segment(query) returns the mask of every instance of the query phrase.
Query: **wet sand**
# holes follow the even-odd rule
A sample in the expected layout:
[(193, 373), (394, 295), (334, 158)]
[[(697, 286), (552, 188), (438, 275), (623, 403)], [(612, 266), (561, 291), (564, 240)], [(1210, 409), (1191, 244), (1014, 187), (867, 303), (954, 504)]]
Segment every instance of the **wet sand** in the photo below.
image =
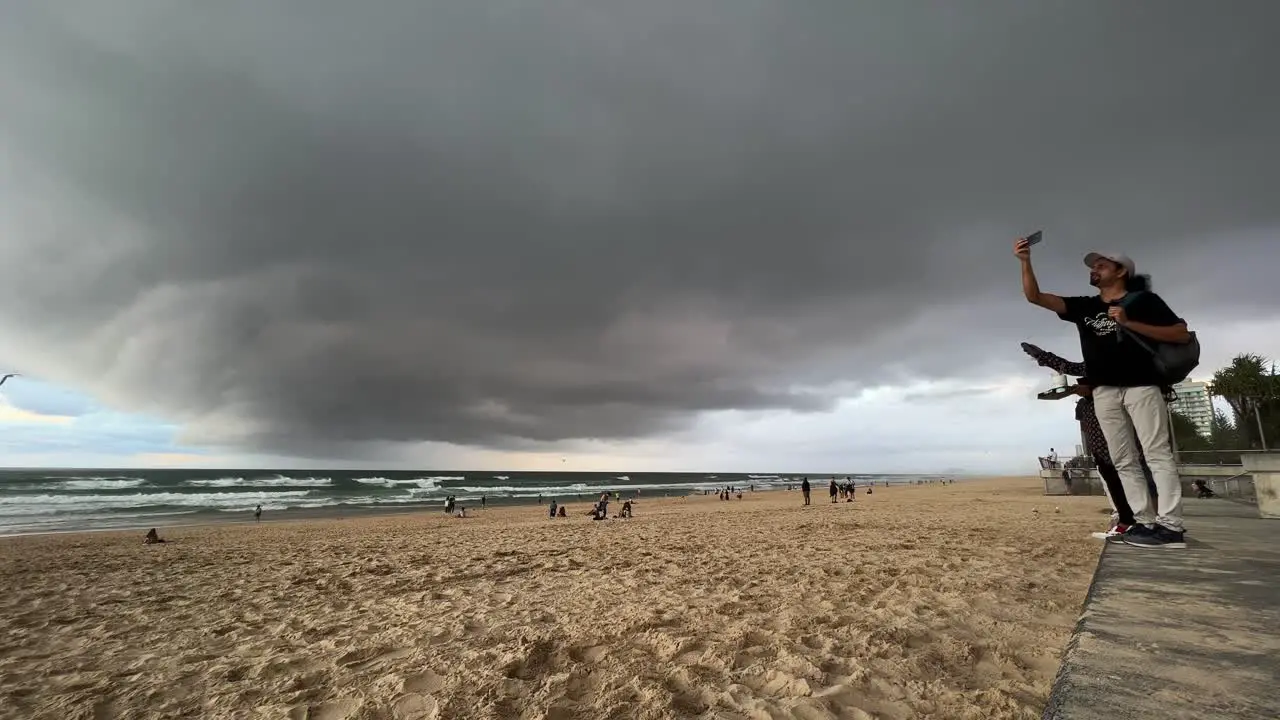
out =
[(590, 521), (585, 503), (570, 504), (571, 517), (551, 522), (537, 506), (490, 509), (463, 521), (439, 513), (165, 529), (166, 545), (142, 546), (140, 532), (27, 536), (0, 541), (0, 717), (94, 718), (139, 717), (442, 718), (1038, 718), (1101, 549), (1089, 535), (1107, 522), (1102, 498), (1044, 498), (1038, 479), (1021, 478), (878, 489), (852, 503), (828, 504), (825, 486), (815, 486), (813, 507), (801, 507), (799, 491), (745, 494), (743, 501), (640, 499), (635, 520)]

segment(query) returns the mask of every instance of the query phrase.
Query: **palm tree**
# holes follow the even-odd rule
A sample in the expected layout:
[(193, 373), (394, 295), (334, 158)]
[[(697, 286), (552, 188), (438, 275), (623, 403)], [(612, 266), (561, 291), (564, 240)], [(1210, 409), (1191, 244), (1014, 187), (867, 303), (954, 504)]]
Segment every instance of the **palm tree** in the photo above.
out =
[(1266, 437), (1277, 438), (1273, 427), (1280, 416), (1280, 378), (1275, 373), (1274, 365), (1266, 358), (1257, 354), (1247, 353), (1236, 356), (1229, 366), (1216, 371), (1211, 383), (1212, 393), (1223, 398), (1231, 408), (1234, 416), (1234, 427), (1247, 448), (1266, 448)]

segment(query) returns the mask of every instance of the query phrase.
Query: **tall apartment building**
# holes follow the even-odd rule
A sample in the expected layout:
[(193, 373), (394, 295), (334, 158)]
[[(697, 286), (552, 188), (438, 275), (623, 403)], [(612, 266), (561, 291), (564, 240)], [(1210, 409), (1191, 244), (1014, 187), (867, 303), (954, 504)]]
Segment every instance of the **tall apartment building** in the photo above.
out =
[(1187, 380), (1173, 386), (1178, 398), (1172, 403), (1171, 408), (1175, 411), (1194, 422), (1199, 432), (1206, 436), (1210, 434), (1214, 412), (1212, 400), (1208, 385), (1203, 382)]

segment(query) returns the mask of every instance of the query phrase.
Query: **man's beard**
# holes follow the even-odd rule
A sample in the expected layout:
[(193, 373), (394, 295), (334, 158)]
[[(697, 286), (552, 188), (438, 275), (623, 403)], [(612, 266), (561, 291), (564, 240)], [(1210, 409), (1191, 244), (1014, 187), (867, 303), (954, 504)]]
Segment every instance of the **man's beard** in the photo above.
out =
[(1095, 287), (1099, 286), (1100, 282), (1100, 276), (1096, 274), (1091, 274), (1089, 280), (1090, 285)]

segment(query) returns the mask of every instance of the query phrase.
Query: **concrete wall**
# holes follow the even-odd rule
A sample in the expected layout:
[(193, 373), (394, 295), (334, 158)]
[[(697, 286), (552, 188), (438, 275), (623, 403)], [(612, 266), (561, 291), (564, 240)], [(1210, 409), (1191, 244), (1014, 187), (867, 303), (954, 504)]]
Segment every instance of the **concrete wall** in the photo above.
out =
[(1256, 486), (1255, 491), (1260, 514), (1263, 518), (1280, 519), (1280, 452), (1249, 454), (1242, 458), (1245, 468), (1253, 478)]
[[(1178, 469), (1185, 497), (1195, 497), (1194, 480), (1204, 480), (1218, 497), (1249, 503), (1257, 502), (1253, 479), (1242, 466), (1200, 465), (1180, 465)], [(1070, 489), (1066, 484), (1060, 470), (1040, 470), (1040, 476), (1045, 485), (1045, 494), (1058, 496), (1067, 495), (1104, 495), (1102, 480), (1096, 470), (1073, 470)], [(1280, 472), (1280, 454), (1276, 454), (1277, 468)], [(1277, 498), (1277, 512), (1280, 512), (1280, 498)], [(1280, 483), (1276, 488), (1280, 492)]]

